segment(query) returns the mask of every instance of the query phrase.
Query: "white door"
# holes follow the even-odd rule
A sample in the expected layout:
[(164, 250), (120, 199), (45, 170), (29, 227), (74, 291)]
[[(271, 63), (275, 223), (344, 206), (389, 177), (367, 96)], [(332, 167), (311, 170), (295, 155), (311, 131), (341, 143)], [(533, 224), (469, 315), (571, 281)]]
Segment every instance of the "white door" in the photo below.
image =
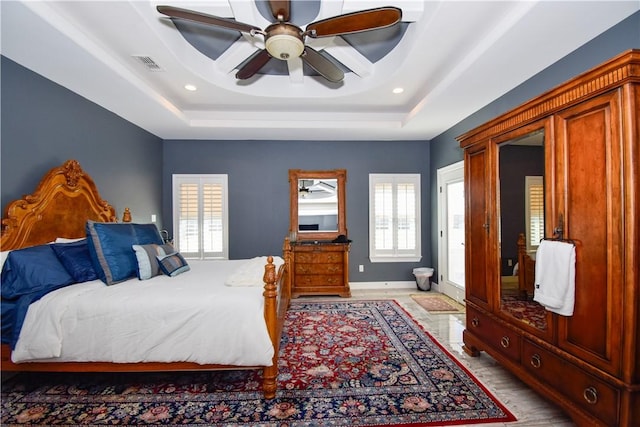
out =
[(439, 235), (438, 256), (438, 275), (437, 279), (439, 291), (449, 296), (462, 304), (466, 293), (464, 289), (465, 279), (464, 220), (464, 174), (463, 163), (462, 161), (437, 170), (438, 202), (438, 231)]

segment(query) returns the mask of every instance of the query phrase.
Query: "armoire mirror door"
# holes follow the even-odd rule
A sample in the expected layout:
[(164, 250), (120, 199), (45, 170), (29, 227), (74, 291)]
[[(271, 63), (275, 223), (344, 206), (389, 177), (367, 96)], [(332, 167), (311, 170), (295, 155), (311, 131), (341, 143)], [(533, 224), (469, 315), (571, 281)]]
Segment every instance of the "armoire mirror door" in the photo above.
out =
[(290, 195), (290, 239), (303, 241), (308, 240), (320, 241), (331, 240), (342, 234), (347, 235), (346, 218), (346, 195), (345, 191), (346, 177), (346, 170), (342, 169), (320, 171), (316, 170), (307, 170), (293, 169), (289, 171)]
[(542, 123), (524, 127), (501, 137), (495, 141), (498, 143), (498, 192), (499, 234), (498, 239), (500, 282), (500, 312), (521, 322), (529, 328), (543, 335), (549, 332), (549, 316), (544, 307), (533, 301), (534, 287), (535, 254), (540, 240), (544, 237), (545, 231), (545, 185), (545, 127)]

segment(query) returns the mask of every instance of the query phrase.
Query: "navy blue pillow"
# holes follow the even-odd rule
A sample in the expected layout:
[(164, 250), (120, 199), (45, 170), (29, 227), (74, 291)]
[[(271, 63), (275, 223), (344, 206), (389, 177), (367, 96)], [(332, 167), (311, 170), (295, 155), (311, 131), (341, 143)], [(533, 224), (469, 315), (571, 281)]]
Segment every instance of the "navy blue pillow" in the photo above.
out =
[(172, 253), (157, 257), (158, 262), (159, 266), (163, 273), (171, 277), (174, 277), (185, 272), (190, 270), (190, 266), (179, 252), (174, 252)]
[(67, 271), (74, 279), (78, 283), (95, 280), (97, 280), (98, 276), (93, 266), (92, 259), (89, 250), (87, 240), (84, 239), (80, 241), (69, 243), (60, 243), (52, 244), (51, 247)]
[(137, 259), (132, 245), (160, 244), (164, 243), (157, 227), (153, 224), (113, 223), (103, 223), (88, 221), (86, 227), (88, 245), (94, 268), (99, 278), (108, 286), (137, 276)]
[(32, 247), (11, 251), (8, 256), (2, 270), (0, 292), (3, 299), (14, 299), (24, 295), (49, 291), (74, 283), (74, 278), (69, 274), (52, 249), (50, 245), (41, 245)]

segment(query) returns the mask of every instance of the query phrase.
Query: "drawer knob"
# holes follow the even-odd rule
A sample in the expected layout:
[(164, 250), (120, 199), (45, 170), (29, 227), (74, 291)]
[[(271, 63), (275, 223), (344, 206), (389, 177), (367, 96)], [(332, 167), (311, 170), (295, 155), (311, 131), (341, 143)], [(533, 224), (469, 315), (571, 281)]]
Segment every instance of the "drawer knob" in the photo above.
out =
[(583, 395), (584, 398), (588, 403), (593, 405), (597, 403), (598, 399), (598, 397), (597, 390), (593, 387), (588, 387), (584, 390)]
[(503, 348), (508, 348), (510, 345), (510, 340), (508, 336), (503, 336), (501, 339), (500, 343)]
[(474, 327), (478, 327), (479, 325), (479, 319), (476, 317), (474, 317), (471, 321), (472, 326)]
[(531, 357), (530, 364), (535, 368), (540, 368), (541, 366), (541, 357), (537, 354), (533, 354)]

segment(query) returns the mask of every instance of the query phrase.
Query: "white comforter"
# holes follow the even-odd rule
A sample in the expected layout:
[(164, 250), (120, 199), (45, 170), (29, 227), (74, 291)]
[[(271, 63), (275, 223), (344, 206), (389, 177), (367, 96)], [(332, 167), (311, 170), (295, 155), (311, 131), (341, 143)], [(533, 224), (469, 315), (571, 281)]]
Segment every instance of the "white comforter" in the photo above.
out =
[(12, 362), (42, 361), (170, 362), (175, 361), (187, 361), (201, 364), (216, 363), (242, 366), (271, 365), (274, 352), (265, 323), (262, 275), (256, 278), (255, 286), (248, 286), (245, 279), (241, 287), (224, 284), (227, 278), (246, 268), (248, 260), (218, 261), (200, 261), (190, 260), (191, 270), (175, 277), (161, 275), (144, 281), (133, 279), (109, 287), (100, 281), (77, 284), (52, 292), (30, 306), (15, 349), (12, 353)]

